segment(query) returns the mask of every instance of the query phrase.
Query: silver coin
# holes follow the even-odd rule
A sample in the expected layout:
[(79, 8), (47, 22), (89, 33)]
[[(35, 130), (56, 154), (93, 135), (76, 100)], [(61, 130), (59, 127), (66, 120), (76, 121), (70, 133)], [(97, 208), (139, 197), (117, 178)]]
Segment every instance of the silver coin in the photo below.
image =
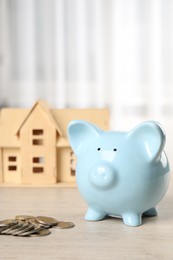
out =
[(45, 229), (48, 229), (52, 227), (52, 225), (41, 224), (40, 222), (40, 226)]
[(29, 223), (33, 225), (33, 226), (37, 228), (42, 226), (41, 225), (41, 224), (36, 221), (36, 219), (29, 219), (28, 222)]
[(22, 223), (19, 223), (1, 232), (1, 234), (12, 234), (10, 233), (14, 231), (15, 230), (16, 230), (22, 226)]
[(41, 227), (37, 227), (39, 228), (35, 228), (29, 231), (27, 231), (19, 235), (23, 237), (24, 236), (29, 236), (34, 233), (39, 232), (41, 229)]
[(24, 223), (22, 226), (14, 230), (12, 230), (11, 235), (15, 235), (19, 232), (20, 232), (29, 227), (29, 224), (28, 223)]
[(0, 235), (4, 233), (1, 233), (9, 228), (8, 226), (6, 227), (1, 227), (0, 230)]
[(31, 224), (28, 225), (28, 226), (23, 229), (19, 231), (12, 235), (22, 236), (21, 235), (32, 230), (35, 230), (34, 226)]

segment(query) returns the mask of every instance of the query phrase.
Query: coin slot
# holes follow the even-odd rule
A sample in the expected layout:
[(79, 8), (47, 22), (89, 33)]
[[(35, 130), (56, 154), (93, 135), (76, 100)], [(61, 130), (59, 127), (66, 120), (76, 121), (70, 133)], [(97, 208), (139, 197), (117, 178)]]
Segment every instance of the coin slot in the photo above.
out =
[(14, 156), (9, 156), (8, 159), (9, 162), (16, 162), (17, 160), (18, 159)]
[(33, 145), (43, 145), (43, 139), (33, 139), (33, 143), (32, 141)]
[(16, 171), (17, 170), (17, 166), (8, 166), (8, 170), (11, 171)]
[(33, 157), (33, 163), (44, 163), (44, 157)]
[(44, 172), (44, 168), (42, 167), (33, 167), (33, 173), (43, 173)]
[(41, 135), (45, 134), (44, 133), (43, 129), (33, 129), (32, 134), (36, 136)]

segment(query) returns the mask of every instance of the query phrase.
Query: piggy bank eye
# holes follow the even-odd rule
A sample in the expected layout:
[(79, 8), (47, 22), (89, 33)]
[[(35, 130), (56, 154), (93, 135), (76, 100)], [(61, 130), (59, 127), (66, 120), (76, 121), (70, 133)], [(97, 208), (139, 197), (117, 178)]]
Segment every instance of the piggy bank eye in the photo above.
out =
[(116, 152), (118, 150), (115, 148), (112, 150)]
[(99, 151), (102, 149), (100, 148), (96, 149)]

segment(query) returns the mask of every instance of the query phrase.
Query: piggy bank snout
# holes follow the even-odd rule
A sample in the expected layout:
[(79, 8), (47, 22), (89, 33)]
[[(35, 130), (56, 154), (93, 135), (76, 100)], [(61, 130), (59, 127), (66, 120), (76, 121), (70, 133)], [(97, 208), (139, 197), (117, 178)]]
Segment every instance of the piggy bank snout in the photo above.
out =
[(95, 186), (99, 188), (109, 188), (115, 183), (116, 179), (116, 172), (112, 165), (106, 162), (107, 163), (100, 163), (93, 166), (90, 171), (89, 176), (90, 182)]

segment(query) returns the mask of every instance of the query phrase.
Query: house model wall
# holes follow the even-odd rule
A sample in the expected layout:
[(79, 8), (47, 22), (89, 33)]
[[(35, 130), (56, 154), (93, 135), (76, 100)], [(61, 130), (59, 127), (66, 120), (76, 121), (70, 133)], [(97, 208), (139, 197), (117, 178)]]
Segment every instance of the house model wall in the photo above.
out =
[(75, 167), (76, 159), (72, 151), (67, 138), (67, 125), (72, 120), (86, 120), (98, 125), (103, 129), (108, 130), (109, 126), (109, 113), (108, 109), (50, 109), (47, 103), (43, 101), (37, 101), (31, 109), (16, 109), (6, 108), (1, 110), (0, 117), (0, 183), (13, 184), (38, 184), (75, 183)]

